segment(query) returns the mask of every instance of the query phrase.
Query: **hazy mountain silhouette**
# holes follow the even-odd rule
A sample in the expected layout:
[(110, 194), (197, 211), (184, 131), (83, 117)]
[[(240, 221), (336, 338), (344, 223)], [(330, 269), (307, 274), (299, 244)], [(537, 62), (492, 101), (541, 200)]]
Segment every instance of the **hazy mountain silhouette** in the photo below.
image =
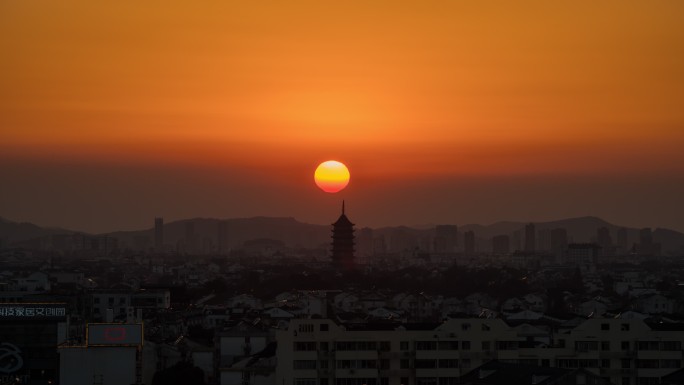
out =
[(11, 244), (37, 238), (47, 237), (55, 234), (76, 233), (75, 231), (68, 230), (60, 228), (48, 227), (43, 227), (27, 222), (16, 222), (0, 217), (0, 239), (3, 245), (11, 245)]
[[(291, 247), (326, 247), (330, 242), (331, 226), (303, 223), (291, 217), (254, 217), (250, 218), (217, 219), (213, 218), (196, 218), (169, 222), (164, 224), (164, 243), (173, 247), (186, 241), (186, 233), (190, 226), (194, 232), (195, 243), (200, 250), (206, 242), (215, 246), (217, 241), (220, 222), (225, 222), (227, 234), (227, 246), (231, 248), (242, 245), (246, 241), (257, 239), (268, 239), (279, 240)], [(595, 240), (597, 229), (607, 227), (616, 244), (616, 231), (624, 226), (615, 225), (593, 216), (588, 216), (544, 222), (535, 222), (536, 230), (563, 228), (567, 229), (569, 242), (590, 242)], [(55, 234), (81, 233), (66, 229), (41, 227), (34, 224), (14, 222), (0, 217), (0, 238), (3, 246), (10, 246), (14, 243), (40, 238), (47, 238)], [(528, 222), (502, 221), (487, 225), (471, 224), (458, 226), (460, 244), (463, 240), (463, 232), (473, 230), (479, 243), (486, 246), (480, 250), (487, 250), (492, 237), (498, 235), (507, 235), (512, 236), (517, 232), (524, 238), (524, 227)], [(375, 228), (373, 231), (374, 236), (384, 236), (387, 243), (393, 238), (428, 239), (433, 235), (433, 228), (417, 228), (405, 226)], [(663, 253), (684, 253), (684, 234), (670, 229), (658, 228), (653, 231), (653, 240), (662, 244)], [(129, 247), (142, 243), (151, 248), (154, 243), (154, 228), (135, 231), (121, 231), (104, 234), (118, 239), (121, 247)], [(639, 242), (639, 229), (627, 228), (629, 246)], [(357, 233), (362, 227), (357, 225)]]
[[(225, 222), (228, 247), (241, 246), (245, 241), (263, 238), (279, 240), (289, 246), (296, 247), (300, 246), (308, 248), (317, 247), (323, 244), (330, 243), (330, 226), (309, 224), (300, 222), (291, 217), (278, 218), (266, 217), (254, 217), (252, 218), (221, 219), (209, 218), (197, 218), (170, 222), (164, 224), (164, 244), (173, 246), (186, 241), (186, 234), (188, 226), (192, 226), (196, 243), (200, 248), (206, 238), (215, 245), (217, 240), (220, 222)], [(147, 237), (150, 245), (154, 243), (154, 228), (146, 230), (136, 231), (116, 232), (105, 234), (117, 238), (122, 244), (133, 245), (136, 237)]]

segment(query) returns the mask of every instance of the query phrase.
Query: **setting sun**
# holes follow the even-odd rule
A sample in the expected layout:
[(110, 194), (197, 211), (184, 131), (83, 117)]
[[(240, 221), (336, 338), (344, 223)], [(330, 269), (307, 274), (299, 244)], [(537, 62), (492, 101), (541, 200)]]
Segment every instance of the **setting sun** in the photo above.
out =
[(314, 179), (318, 187), (324, 191), (330, 193), (335, 193), (341, 191), (348, 185), (350, 178), (350, 174), (348, 168), (341, 162), (332, 160), (321, 163), (317, 168), (314, 175)]

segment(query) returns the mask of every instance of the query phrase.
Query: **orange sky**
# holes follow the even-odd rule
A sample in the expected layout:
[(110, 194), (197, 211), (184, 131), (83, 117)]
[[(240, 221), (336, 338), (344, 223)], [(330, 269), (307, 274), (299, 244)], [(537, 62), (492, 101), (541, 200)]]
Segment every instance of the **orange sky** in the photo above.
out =
[(5, 168), (20, 161), (39, 164), (94, 165), (109, 167), (191, 168), (203, 172), (240, 172), (285, 183), (311, 179), (311, 172), (320, 161), (334, 158), (349, 164), (353, 177), (396, 184), (456, 178), (574, 176), (600, 177), (661, 176), (681, 180), (684, 170), (684, 27), (684, 1), (560, 1), (351, 1), (334, 3), (317, 1), (211, 2), (164, 1), (7, 1), (0, 2), (0, 158)]

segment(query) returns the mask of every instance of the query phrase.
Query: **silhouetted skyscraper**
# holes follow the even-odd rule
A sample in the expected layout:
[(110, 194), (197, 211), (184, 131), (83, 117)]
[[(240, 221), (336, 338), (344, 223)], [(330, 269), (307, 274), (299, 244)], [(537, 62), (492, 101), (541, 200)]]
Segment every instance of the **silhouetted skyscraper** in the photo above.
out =
[(475, 235), (473, 231), (469, 231), (465, 232), (464, 237), (464, 253), (467, 254), (474, 254), (475, 250)]
[(655, 243), (653, 239), (653, 233), (651, 228), (642, 228), (639, 232), (640, 241), (636, 249), (637, 253), (641, 255), (659, 255), (661, 250), (661, 243)]
[(554, 255), (561, 255), (567, 248), (568, 243), (567, 234), (567, 230), (564, 228), (557, 228), (553, 229), (540, 229), (537, 234), (535, 245), (535, 251), (541, 251), (548, 252)]
[(598, 245), (605, 249), (611, 247), (612, 245), (612, 239), (610, 235), (609, 229), (606, 227), (601, 227), (597, 229), (597, 241)]
[(155, 235), (155, 249), (158, 251), (162, 251), (164, 247), (164, 232), (163, 225), (164, 227), (163, 219), (162, 217), (159, 217), (155, 218), (155, 225), (154, 229)]
[(196, 242), (194, 228), (194, 223), (191, 219), (185, 222), (185, 252), (194, 252), (196, 249)]
[(625, 228), (621, 228), (617, 230), (617, 245), (619, 249), (620, 252), (625, 254), (629, 252), (628, 236), (627, 229)]
[(508, 235), (499, 235), (492, 238), (492, 249), (494, 254), (506, 254), (510, 253), (510, 239)]
[(365, 227), (358, 231), (355, 237), (356, 241), (356, 249), (359, 262), (361, 263), (370, 264), (370, 257), (373, 253), (373, 229)]
[(457, 239), (458, 239), (457, 226), (455, 225), (437, 225), (435, 228), (435, 236), (433, 244), (433, 250), (436, 252), (447, 252), (451, 253), (455, 252), (458, 244)]
[(524, 250), (527, 252), (534, 252), (536, 249), (536, 241), (535, 224), (531, 223), (525, 226), (525, 245)]
[(350, 269), (354, 267), (354, 224), (349, 220), (345, 214), (345, 204), (343, 200), (342, 207), (342, 211), (341, 215), (335, 223), (333, 223), (332, 236), (332, 261), (336, 266)]
[(601, 227), (597, 229), (597, 243), (601, 248), (600, 252), (602, 256), (606, 256), (613, 255), (615, 251), (609, 229), (606, 227)]
[(653, 244), (653, 241), (652, 232), (651, 228), (644, 228), (639, 231), (640, 238), (640, 244), (645, 246), (649, 246)]
[(218, 222), (217, 237), (217, 249), (220, 254), (225, 253), (229, 250), (228, 243), (228, 235), (227, 222), (222, 220)]

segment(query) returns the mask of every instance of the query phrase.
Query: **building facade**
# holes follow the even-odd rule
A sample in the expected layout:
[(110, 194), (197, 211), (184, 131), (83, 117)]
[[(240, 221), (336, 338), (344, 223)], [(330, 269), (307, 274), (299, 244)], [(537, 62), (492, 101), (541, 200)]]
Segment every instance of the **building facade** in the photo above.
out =
[(572, 329), (550, 331), (531, 324), (508, 325), (502, 319), (452, 319), (437, 325), (407, 325), (388, 330), (384, 328), (369, 328), (365, 330), (348, 330), (328, 319), (297, 319), (290, 322), (288, 329), (277, 332), (277, 356), (276, 383), (286, 385), (446, 385), (457, 384), (461, 376), (490, 361), (572, 369), (582, 368), (614, 384), (623, 385), (655, 384), (663, 377), (682, 368), (684, 334), (680, 328), (652, 326), (635, 319), (588, 319)]

